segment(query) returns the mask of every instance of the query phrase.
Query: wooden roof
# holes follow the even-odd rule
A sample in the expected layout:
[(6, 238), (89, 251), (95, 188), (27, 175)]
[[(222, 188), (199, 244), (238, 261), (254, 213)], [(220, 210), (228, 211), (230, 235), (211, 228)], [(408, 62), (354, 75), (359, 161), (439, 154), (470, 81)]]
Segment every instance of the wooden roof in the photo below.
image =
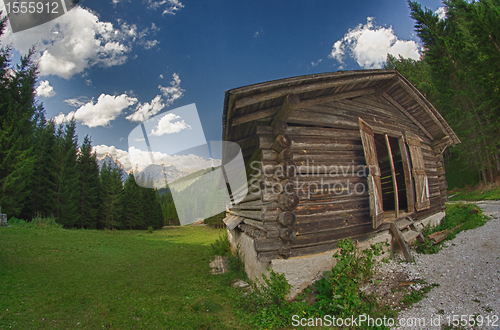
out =
[(243, 150), (253, 145), (257, 125), (268, 125), (283, 103), (288, 94), (294, 94), (300, 97), (299, 108), (312, 104), (335, 101), (337, 99), (352, 99), (369, 94), (374, 94), (380, 97), (387, 103), (398, 109), (411, 119), (430, 140), (438, 140), (450, 136), (450, 144), (460, 143), (458, 137), (431, 103), (404, 77), (396, 70), (381, 69), (375, 70), (342, 71), (287, 78), (241, 87), (226, 91), (223, 116), (223, 140), (238, 142)]

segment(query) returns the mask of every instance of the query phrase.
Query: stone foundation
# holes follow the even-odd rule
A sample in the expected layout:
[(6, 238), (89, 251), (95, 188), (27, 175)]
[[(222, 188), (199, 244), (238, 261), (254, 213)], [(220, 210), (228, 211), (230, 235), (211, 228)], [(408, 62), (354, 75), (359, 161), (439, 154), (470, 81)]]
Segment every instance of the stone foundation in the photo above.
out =
[[(257, 254), (254, 248), (254, 242), (252, 238), (244, 234), (238, 230), (228, 230), (228, 237), (234, 254), (238, 246), (245, 264), (245, 270), (249, 278), (253, 280), (257, 279), (262, 280), (262, 274), (269, 274), (269, 269), (279, 273), (283, 273), (288, 281), (293, 286), (288, 299), (293, 299), (304, 289), (316, 281), (322, 278), (324, 271), (331, 270), (335, 265), (337, 260), (332, 257), (338, 249), (333, 250), (317, 254), (286, 259), (275, 259), (270, 262), (265, 263), (257, 261)], [(385, 257), (390, 257), (391, 252), (398, 253), (399, 246), (395, 243), (389, 230), (385, 230), (376, 234), (372, 237), (358, 242), (360, 249), (368, 249), (372, 244), (389, 242), (390, 247), (383, 246), (384, 250), (384, 254), (376, 259), (380, 260)], [(426, 225), (437, 226), (445, 215), (445, 212), (441, 212), (415, 222), (420, 230)]]

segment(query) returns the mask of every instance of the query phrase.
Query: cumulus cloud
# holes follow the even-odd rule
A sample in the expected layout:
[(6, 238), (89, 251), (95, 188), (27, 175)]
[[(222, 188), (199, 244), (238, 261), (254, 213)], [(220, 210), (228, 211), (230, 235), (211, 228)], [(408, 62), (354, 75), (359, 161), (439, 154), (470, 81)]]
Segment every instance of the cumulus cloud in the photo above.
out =
[(446, 9), (443, 5), (442, 7), (439, 7), (435, 12), (438, 16), (440, 20), (444, 20), (446, 17), (447, 11), (446, 13)]
[(58, 123), (70, 120), (74, 117), (76, 120), (81, 122), (89, 127), (106, 126), (115, 119), (127, 108), (137, 102), (137, 98), (130, 97), (125, 94), (114, 96), (105, 94), (101, 94), (96, 102), (93, 100), (81, 106), (78, 110), (69, 112), (71, 113), (65, 115), (61, 113), (53, 119)]
[(163, 11), (162, 15), (168, 14), (175, 15), (177, 11), (185, 7), (184, 6), (179, 0), (163, 0), (157, 1), (151, 0), (147, 0), (148, 6), (150, 8), (156, 10), (160, 8), (160, 7), (164, 8)]
[(150, 118), (150, 117), (155, 115), (165, 107), (165, 105), (162, 101), (161, 95), (157, 95), (150, 103), (146, 102), (138, 105), (137, 107), (137, 111), (130, 115), (126, 117), (129, 121), (138, 122), (143, 122)]
[(50, 84), (48, 80), (44, 80), (46, 81), (41, 81), (39, 85), (36, 89), (36, 93), (37, 95), (42, 97), (49, 98), (53, 97), (56, 94), (53, 88)]
[(387, 28), (375, 25), (372, 17), (367, 17), (367, 24), (360, 24), (355, 28), (348, 31), (343, 38), (335, 42), (329, 57), (338, 61), (343, 66), (345, 56), (351, 56), (362, 68), (369, 69), (381, 68), (385, 62), (388, 53), (396, 56), (401, 55), (406, 58), (410, 58), (418, 60), (420, 56), (417, 43), (411, 40), (407, 41), (398, 39), (392, 27)]
[(155, 136), (161, 136), (166, 134), (170, 134), (177, 133), (185, 129), (190, 129), (191, 127), (190, 125), (186, 124), (184, 120), (177, 120), (181, 118), (181, 117), (172, 113), (167, 113), (160, 119), (156, 127), (152, 130), (151, 134)]
[(158, 87), (164, 96), (165, 96), (166, 100), (165, 102), (167, 106), (171, 105), (175, 100), (182, 98), (184, 90), (180, 87), (181, 80), (178, 74), (174, 72), (173, 76), (173, 80), (169, 83), (172, 86), (164, 87), (160, 85)]
[[(143, 122), (155, 115), (164, 108), (169, 106), (176, 100), (182, 97), (184, 90), (180, 88), (181, 81), (178, 74), (174, 73), (173, 76), (173, 80), (170, 82), (171, 86), (167, 87), (162, 87), (160, 84), (158, 87), (166, 99), (165, 103), (164, 103), (161, 95), (157, 95), (151, 102), (141, 103), (137, 105), (136, 111), (132, 114), (126, 117), (129, 121), (138, 122)], [(164, 76), (160, 74), (161, 80)]]
[[(147, 47), (152, 47), (157, 43), (146, 40), (148, 29), (138, 31), (137, 25), (130, 25), (122, 21), (115, 27), (112, 23), (101, 21), (97, 15), (88, 9), (77, 6), (66, 14), (46, 23), (36, 27), (36, 30), (31, 29), (13, 34), (11, 30), (7, 29), (2, 41), (12, 44), (15, 49), (24, 55), (35, 44), (37, 51), (35, 58), (39, 63), (40, 76), (55, 75), (67, 79), (82, 72), (91, 66), (98, 65), (106, 67), (120, 65), (126, 62), (128, 54), (136, 43), (143, 44)], [(0, 7), (4, 7), (2, 3)]]

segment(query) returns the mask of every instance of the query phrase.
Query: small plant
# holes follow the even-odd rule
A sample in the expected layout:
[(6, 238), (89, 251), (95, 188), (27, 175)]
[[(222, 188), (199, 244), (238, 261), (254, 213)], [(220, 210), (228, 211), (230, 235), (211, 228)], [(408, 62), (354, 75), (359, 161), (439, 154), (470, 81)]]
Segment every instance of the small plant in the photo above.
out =
[(245, 267), (243, 257), (240, 252), (240, 247), (238, 244), (238, 246), (235, 253), (234, 254), (230, 253), (229, 252), (227, 257), (229, 268), (233, 271), (237, 273), (240, 273), (241, 277), (246, 277), (245, 271), (244, 273)]
[(291, 325), (292, 315), (305, 314), (304, 310), (307, 310), (307, 303), (297, 300), (292, 302), (286, 301), (290, 292), (291, 286), (286, 279), (284, 275), (270, 270), (269, 277), (263, 274), (261, 282), (257, 281), (252, 283), (252, 291), (248, 294), (247, 298), (243, 299), (243, 307), (247, 310), (251, 310), (252, 312), (249, 322), (253, 327), (261, 329), (273, 329), (286, 327)]
[[(450, 230), (450, 232), (443, 241), (451, 240), (456, 237), (456, 234), (462, 231), (476, 228), (486, 224), (486, 219), (480, 208), (473, 204), (464, 204), (460, 203), (458, 204), (448, 205), (447, 208), (446, 215), (438, 226), (424, 228), (423, 233), (425, 237), (433, 233), (446, 230)], [(415, 242), (417, 252), (427, 254), (433, 254), (437, 253), (441, 250), (442, 246), (441, 244), (435, 244), (429, 240), (423, 243)]]
[(25, 223), (26, 226), (32, 228), (46, 228), (44, 229), (50, 228), (54, 228), (61, 229), (64, 227), (56, 221), (58, 219), (52, 216), (46, 217), (42, 217), (41, 215), (37, 215), (30, 221), (32, 222)]
[(402, 303), (407, 306), (418, 302), (421, 301), (432, 288), (439, 286), (439, 284), (429, 284), (422, 280), (420, 280), (419, 283), (422, 287), (419, 289), (412, 289), (412, 291), (404, 296), (402, 300)]
[(153, 227), (150, 226), (149, 228), (148, 226), (147, 233), (153, 233)]
[(230, 251), (230, 243), (229, 241), (227, 232), (226, 231), (223, 235), (219, 236), (219, 238), (213, 243), (211, 245), (212, 254), (216, 255), (220, 255), (222, 256), (227, 255)]
[(318, 302), (319, 306), (324, 312), (347, 316), (359, 313), (359, 308), (365, 295), (360, 291), (360, 286), (372, 276), (373, 272), (373, 255), (380, 255), (381, 249), (380, 244), (375, 245), (370, 249), (360, 252), (350, 239), (344, 239), (337, 244), (341, 251), (336, 252), (334, 256), (337, 260), (337, 264), (333, 267), (332, 271), (326, 272), (324, 278), (317, 282), (316, 288), (318, 292)]

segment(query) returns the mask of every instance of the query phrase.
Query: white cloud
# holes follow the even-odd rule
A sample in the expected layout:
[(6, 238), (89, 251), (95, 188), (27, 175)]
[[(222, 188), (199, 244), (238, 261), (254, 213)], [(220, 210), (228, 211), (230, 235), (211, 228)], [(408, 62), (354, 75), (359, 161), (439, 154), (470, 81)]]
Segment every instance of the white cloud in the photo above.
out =
[(175, 15), (177, 11), (185, 7), (184, 6), (179, 0), (162, 0), (158, 1), (150, 0), (146, 0), (149, 5), (148, 7), (152, 9), (156, 10), (161, 7), (165, 7), (164, 11), (163, 11), (162, 15), (168, 14)]
[[(78, 110), (69, 112), (71, 113), (65, 115), (61, 113), (53, 119), (58, 123), (70, 120), (74, 116), (76, 120), (81, 122), (89, 127), (106, 126), (115, 119), (127, 108), (131, 105), (137, 103), (137, 99), (124, 94), (116, 96), (101, 94), (95, 104), (93, 100), (81, 106)], [(74, 99), (66, 100), (68, 104), (72, 103), (77, 104), (78, 101)]]
[(159, 79), (163, 79), (164, 78), (163, 74), (160, 74), (159, 77)]
[[(129, 121), (138, 122), (143, 122), (155, 115), (164, 108), (169, 106), (176, 100), (182, 97), (184, 90), (180, 88), (181, 81), (178, 74), (174, 73), (173, 76), (173, 80), (170, 82), (171, 86), (169, 87), (162, 87), (160, 84), (158, 87), (162, 93), (166, 98), (165, 104), (161, 95), (157, 95), (150, 103), (141, 103), (137, 105), (136, 111), (132, 114), (126, 117)], [(160, 73), (160, 79), (163, 79), (163, 75)]]
[(73, 107), (80, 107), (88, 102), (90, 100), (86, 97), (82, 97), (84, 96), (81, 97), (68, 99), (64, 100), (64, 104), (65, 103)]
[(322, 61), (322, 59), (319, 59), (319, 60), (315, 62), (313, 61), (311, 61), (311, 67), (313, 67), (313, 68), (318, 66)]
[(76, 6), (66, 14), (46, 23), (31, 29), (13, 34), (11, 28), (7, 29), (2, 41), (12, 44), (15, 49), (24, 55), (35, 44), (37, 52), (35, 60), (39, 60), (40, 76), (53, 75), (68, 79), (90, 67), (96, 65), (107, 67), (124, 64), (128, 59), (127, 55), (136, 43), (155, 46), (146, 40), (148, 29), (139, 32), (136, 26), (119, 21), (119, 26), (115, 27), (112, 23), (101, 21), (97, 15), (88, 9)]
[(257, 38), (259, 35), (259, 31), (257, 31), (256, 33), (255, 31), (254, 38)]
[(368, 17), (366, 25), (360, 24), (355, 28), (348, 31), (343, 38), (335, 42), (329, 57), (335, 59), (341, 64), (341, 69), (344, 62), (345, 56), (353, 57), (360, 67), (367, 69), (381, 68), (385, 62), (388, 53), (396, 56), (401, 55), (406, 58), (410, 58), (418, 60), (420, 56), (416, 42), (412, 41), (399, 40), (395, 34), (392, 27), (387, 28), (374, 25), (372, 17)]
[(76, 112), (72, 111), (66, 115), (62, 113), (61, 113), (53, 118), (53, 120), (57, 125), (62, 124), (66, 122), (68, 122), (74, 118), (75, 113)]
[(173, 81), (170, 82), (171, 86), (169, 87), (162, 87), (160, 84), (158, 87), (167, 100), (165, 101), (167, 106), (171, 105), (175, 100), (182, 98), (184, 90), (180, 87), (181, 80), (178, 74), (174, 72), (173, 77)]
[(437, 14), (440, 20), (444, 20), (446, 17), (447, 12), (445, 7), (443, 6), (441, 7), (439, 7), (435, 12), (435, 14)]
[(39, 85), (36, 89), (36, 93), (37, 95), (42, 97), (49, 98), (53, 97), (56, 94), (53, 88), (50, 84), (48, 80), (44, 80), (46, 81), (41, 81)]
[(158, 95), (149, 103), (138, 104), (137, 111), (130, 115), (126, 117), (129, 121), (138, 122), (143, 122), (150, 118), (150, 117), (155, 115), (165, 107), (165, 103), (162, 103), (161, 95)]
[[(99, 145), (93, 147), (93, 149), (99, 157), (107, 153), (111, 155), (114, 159), (119, 161), (123, 165), (126, 171), (138, 167), (143, 169), (144, 168), (151, 164), (151, 160), (150, 153), (136, 148), (132, 146), (129, 150), (130, 152), (115, 148), (114, 146)], [(152, 154), (156, 164), (172, 165), (179, 169), (201, 170), (213, 166), (219, 166), (221, 162), (217, 159), (207, 159), (193, 154), (187, 155), (176, 155), (170, 156), (164, 153), (158, 152), (152, 152)]]
[(156, 127), (152, 130), (151, 134), (157, 136), (161, 136), (165, 134), (170, 134), (177, 133), (184, 129), (190, 129), (191, 127), (190, 125), (186, 124), (184, 120), (177, 120), (181, 118), (181, 117), (172, 113), (167, 113), (160, 119)]

